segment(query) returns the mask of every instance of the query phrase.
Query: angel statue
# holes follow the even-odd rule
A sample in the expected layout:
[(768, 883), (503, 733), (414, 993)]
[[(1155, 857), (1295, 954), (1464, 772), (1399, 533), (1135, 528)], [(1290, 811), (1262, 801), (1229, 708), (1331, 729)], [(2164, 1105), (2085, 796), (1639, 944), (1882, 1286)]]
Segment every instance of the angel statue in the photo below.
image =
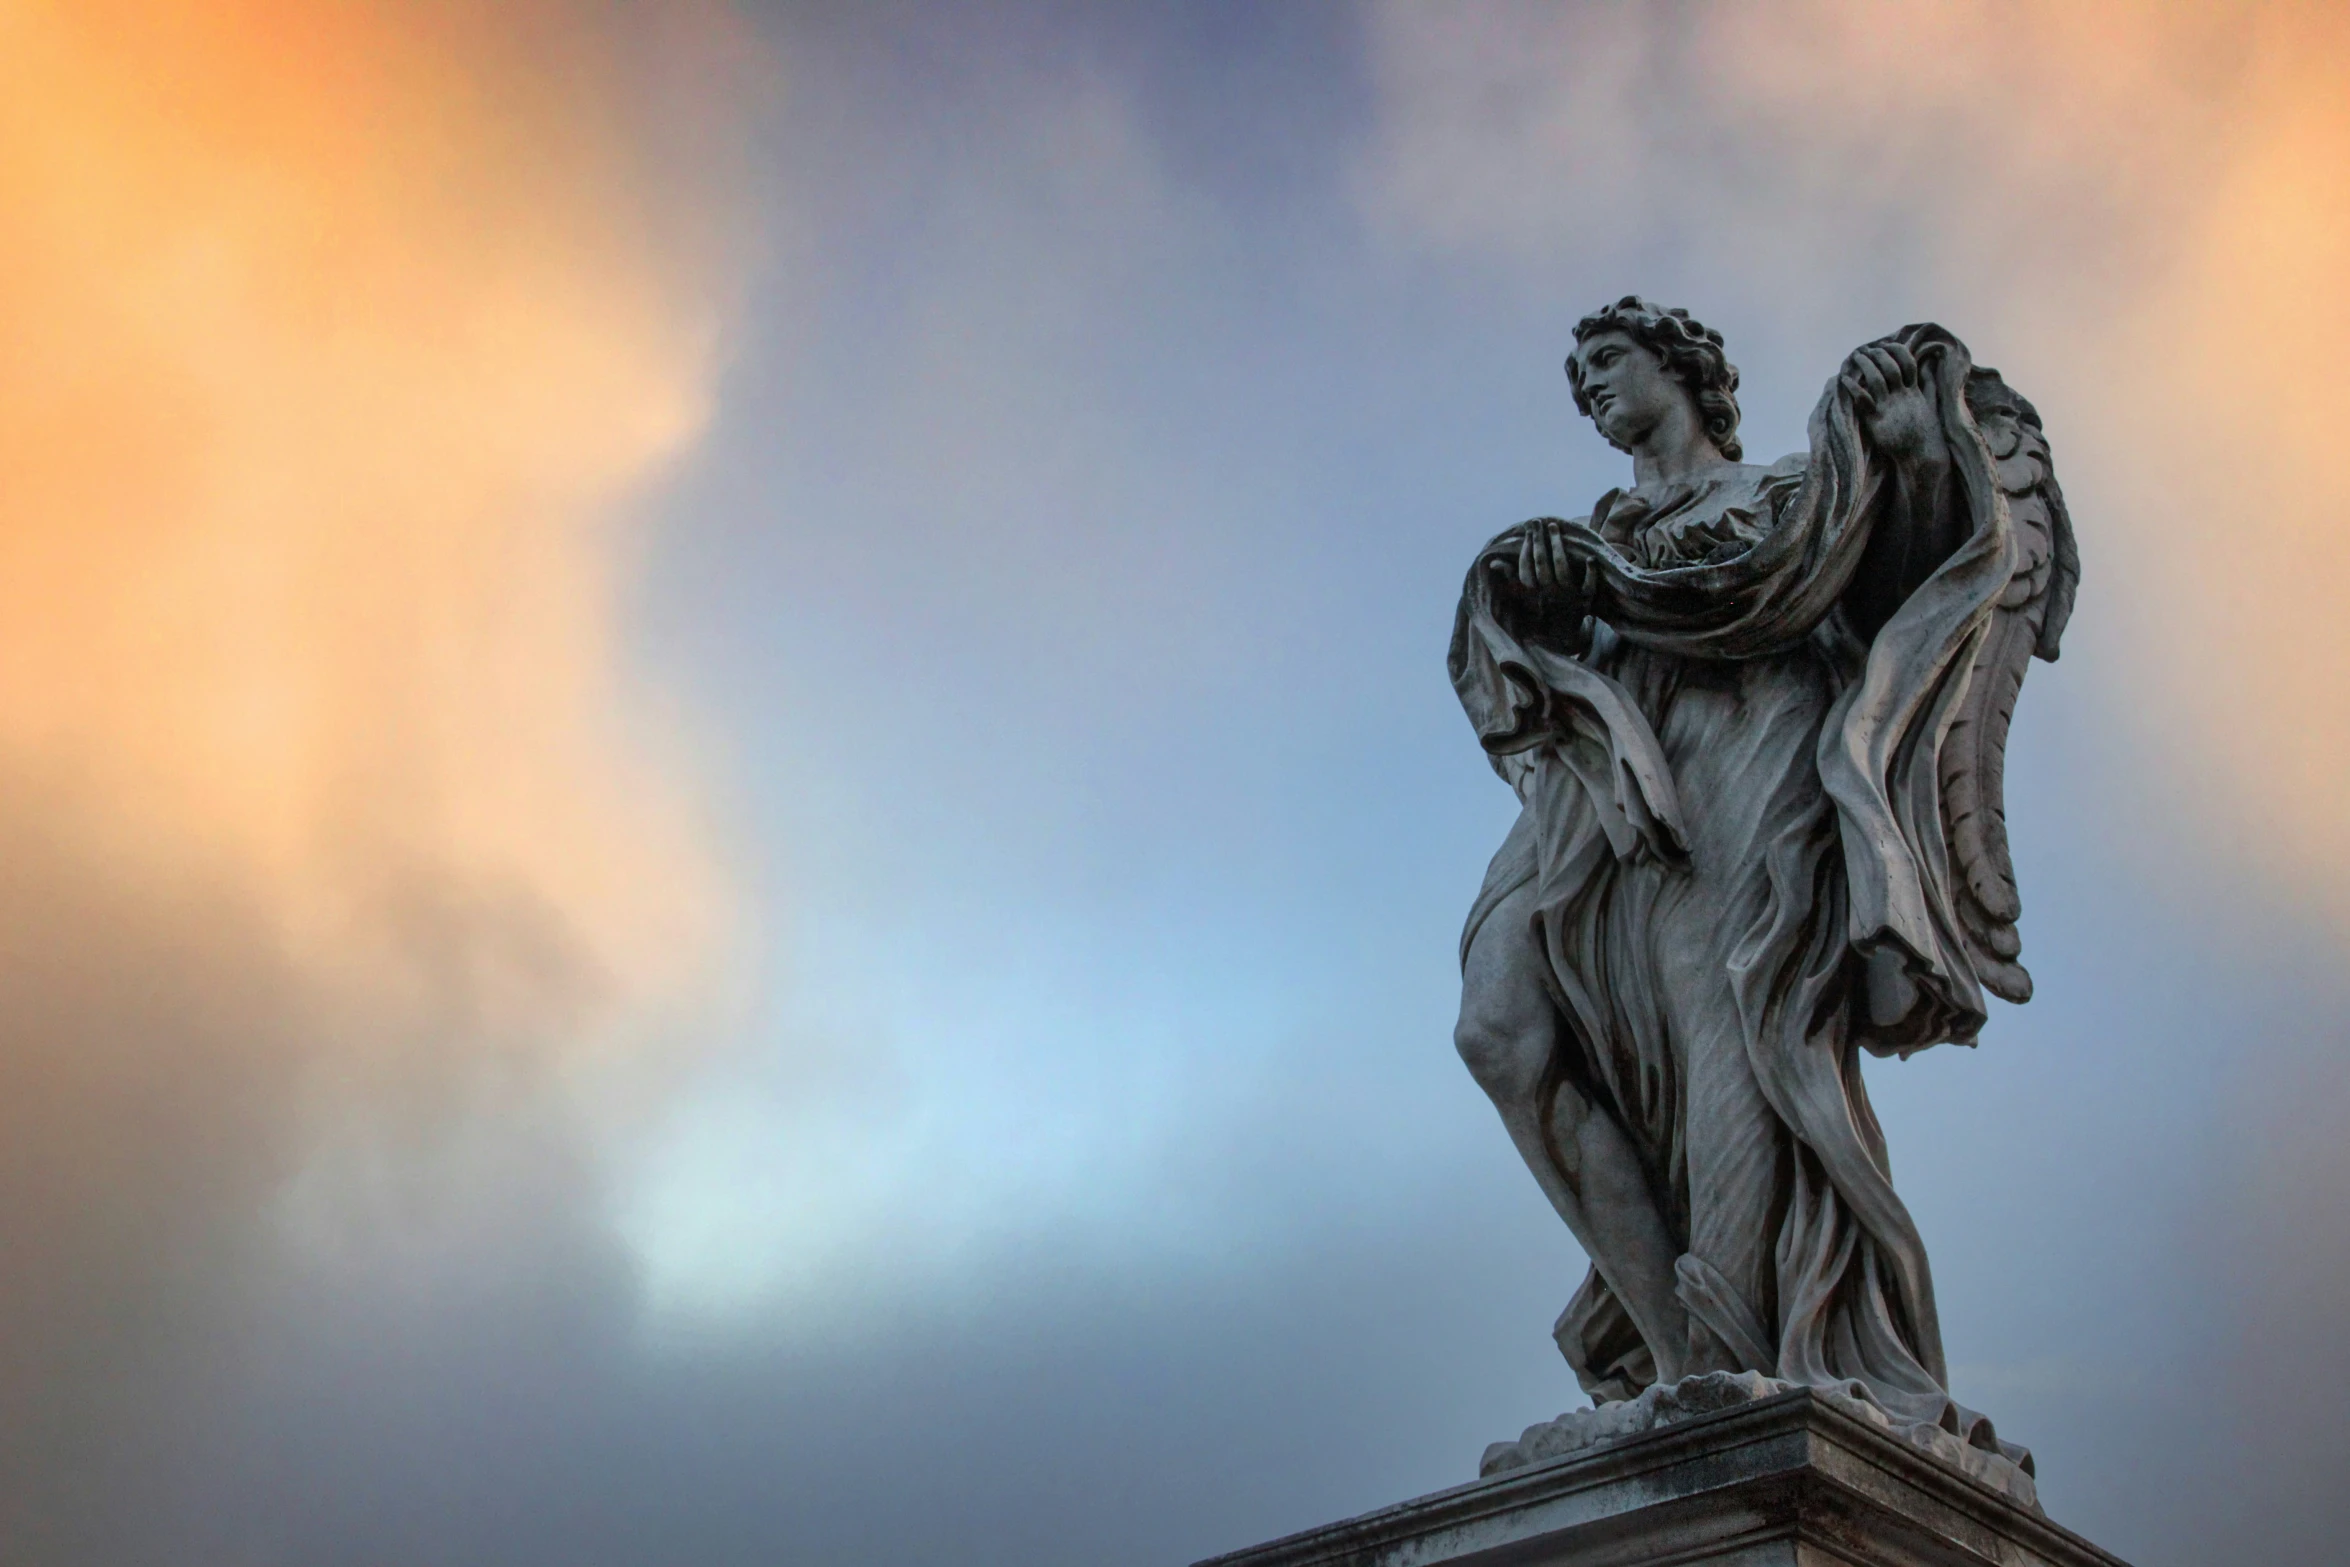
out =
[(1466, 921), (1458, 1048), (1542, 1189), (1593, 1264), (1554, 1329), (1559, 1347), (1596, 1404), (1709, 1371), (1750, 1372), (1867, 1401), (1892, 1424), (1931, 1428), (2030, 1473), (2029, 1455), (1951, 1399), (1926, 1252), (1894, 1186), (1859, 1059), (1975, 1039), (1990, 995), (2027, 1000), (2002, 802), (2004, 740), (2029, 657), (2053, 658), (2077, 589), (2078, 555), (2037, 412), (1942, 327), (1915, 324), (1851, 353), (1810, 415), (1808, 449), (1765, 467), (1741, 462), (1737, 377), (1717, 331), (1635, 295), (1581, 319), (1567, 370), (1576, 408), (1633, 461), (1633, 486), (1601, 495), (1586, 518), (1530, 520), (1485, 545), (1468, 573), (1449, 654), (1449, 673), (1490, 761), (1523, 802)]

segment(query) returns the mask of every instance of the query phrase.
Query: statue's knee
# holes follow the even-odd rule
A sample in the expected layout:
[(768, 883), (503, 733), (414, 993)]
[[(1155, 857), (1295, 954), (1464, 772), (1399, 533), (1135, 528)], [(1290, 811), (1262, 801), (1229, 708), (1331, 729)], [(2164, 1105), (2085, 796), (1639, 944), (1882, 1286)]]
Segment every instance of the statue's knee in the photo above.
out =
[(1534, 944), (1524, 915), (1506, 902), (1475, 936), (1464, 966), (1461, 1012), (1455, 1032), (1456, 1049), (1472, 1075), (1496, 1101), (1518, 1098), (1534, 1093), (1548, 1067), (1558, 1025), (1539, 977), (1540, 950)]
[(1463, 1011), (1454, 1033), (1456, 1049), (1474, 1079), (1497, 1101), (1525, 1097), (1535, 1091), (1547, 1066), (1551, 1031), (1532, 1019), (1511, 1016), (1509, 1009), (1480, 1006), (1465, 996)]
[(1460, 1058), (1473, 1077), (1483, 1086), (1492, 1076), (1505, 1045), (1489, 1030), (1465, 1011), (1454, 1030), (1454, 1042)]

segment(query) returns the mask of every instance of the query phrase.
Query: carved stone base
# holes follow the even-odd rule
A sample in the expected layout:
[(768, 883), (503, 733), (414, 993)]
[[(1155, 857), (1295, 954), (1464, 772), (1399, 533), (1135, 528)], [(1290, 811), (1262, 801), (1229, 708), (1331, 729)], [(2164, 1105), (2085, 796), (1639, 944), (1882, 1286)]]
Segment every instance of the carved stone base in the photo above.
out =
[(2053, 1523), (2038, 1511), (1838, 1399), (1809, 1388), (1794, 1388), (1526, 1463), (1474, 1483), (1199, 1564), (1203, 1567), (1673, 1567), (1698, 1563), (1762, 1567), (2124, 1567), (2117, 1558)]
[[(1479, 1466), (1483, 1477), (1560, 1457), (1636, 1434), (1790, 1392), (1795, 1385), (1752, 1373), (1714, 1372), (1650, 1386), (1636, 1398), (1563, 1414), (1555, 1420), (1529, 1427), (1517, 1441), (1490, 1444)], [(1833, 1406), (1927, 1451), (2022, 1505), (2038, 1511), (2035, 1481), (2031, 1473), (2001, 1451), (1986, 1422), (1980, 1428), (1987, 1446), (1972, 1446), (1956, 1432), (1932, 1425), (1898, 1422), (1876, 1405), (1863, 1385), (1853, 1383), (1834, 1388), (1813, 1388)]]

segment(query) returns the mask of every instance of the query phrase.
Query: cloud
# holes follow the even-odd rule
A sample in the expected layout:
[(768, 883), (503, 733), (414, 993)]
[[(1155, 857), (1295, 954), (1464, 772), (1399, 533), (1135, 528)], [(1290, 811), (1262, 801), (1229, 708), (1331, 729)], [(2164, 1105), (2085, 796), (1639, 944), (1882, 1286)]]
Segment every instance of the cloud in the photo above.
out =
[[(1558, 477), (1556, 367), (1504, 384), (1545, 295), (1677, 290), (1733, 330), (1763, 427), (1791, 435), (1831, 353), (1911, 314), (1944, 314), (2046, 407), (2090, 542), (2091, 591), (2063, 670), (2036, 679), (2018, 766), (2039, 766), (2052, 710), (2200, 736), (2163, 772), (2165, 854), (2225, 861), (2212, 815), (2322, 844), (2307, 780), (2257, 794), (2251, 771), (2331, 733), (2222, 688), (2313, 680), (2308, 631), (2235, 623), (2213, 657), (2210, 590), (2254, 577), (2186, 545), (2329, 548), (2299, 456), (2251, 472), (2268, 377), (2296, 376), (2286, 422), (2331, 423), (2288, 327), (2330, 344), (2231, 224), (2329, 256), (2292, 159), (2323, 143), (2326, 34), (2267, 14), (2004, 10), (1680, 9), (1377, 11), (1361, 85), (1345, 26), (1290, 41), (1120, 13), (791, 14), (782, 126), (742, 194), (739, 28), (695, 10), (426, 2), (0, 11), (0, 308), (16, 351), (0, 377), (0, 1555), (42, 1560), (1182, 1559), (1467, 1476), (1479, 1447), (1573, 1396), (1541, 1331), (1579, 1266), (1444, 1046), (1453, 927), (1501, 807), (1437, 672), (1460, 550)], [(2279, 1124), (2270, 1104), (2211, 1109), (2245, 1030), (2292, 1045), (2300, 1105), (2331, 1103), (2324, 1009), (2239, 1003), (2324, 989), (2148, 933), (2108, 857), (2068, 845), (2032, 938), (2126, 991), (2111, 1011), (2050, 991), (2013, 1029), (2069, 1048), (1913, 1064), (1887, 1115), (1944, 1269), (2006, 1420), (2042, 1444), (2052, 1485), (2159, 1539), (2190, 1474), (2151, 1345), (2192, 1347), (2201, 1402), (2300, 1376), (2342, 1273), (2306, 1195), (2339, 1184), (2313, 1109), (2242, 1172), (2195, 1144), (2218, 1115), (2248, 1144)], [(746, 921), (691, 729), (627, 668), (638, 496), (673, 463), (738, 447), (656, 562), (763, 764), (756, 786), (805, 919), (775, 946), (803, 975), (738, 1059), (685, 1047)], [(791, 207), (786, 298), (702, 453), (744, 245), (730, 215), (760, 198)], [(2316, 1390), (2290, 1401), (2299, 1455), (2261, 1495), (2274, 1527), (2329, 1538), (2297, 1490), (2333, 1441)], [(2200, 1299), (2157, 1288), (2176, 1196), (2216, 1176)], [(683, 1105), (633, 1189), (607, 1121)], [(2074, 1385), (2136, 1355), (2148, 1373), (2064, 1425)], [(670, 1270), (729, 1309), (649, 1321)], [(2251, 291), (2247, 348), (2211, 288)], [(2144, 749), (2095, 765), (2150, 792)], [(2290, 1244), (2277, 1289), (2227, 1295)], [(2277, 884), (2323, 898), (2323, 856)]]
[[(542, 6), (99, 3), (0, 10), (0, 822), (0, 1147), (0, 1303), (1, 1555), (89, 1556), (197, 1449), (180, 1417), (232, 1380), (236, 1333), (293, 1259), (438, 1232), (529, 1182), (512, 1169), (434, 1186), (434, 1162), (521, 1139), (582, 1057), (621, 1049), (706, 993), (733, 914), (677, 718), (629, 675), (622, 649), (634, 496), (693, 442), (707, 417), (736, 238), (702, 210), (703, 180), (661, 177), (667, 149), (629, 136), (629, 98), (696, 85), (703, 109), (665, 122), (715, 131), (725, 77), (719, 19), (687, 6), (642, 23)], [(540, 1205), (586, 1201), (564, 1177)]]
[(2350, 626), (2330, 610), (2333, 585), (2350, 562), (2327, 455), (2350, 406), (2340, 364), (2350, 313), (2332, 284), (2350, 255), (2350, 120), (2337, 87), (2350, 60), (2350, 27), (2325, 8), (2250, 5), (1870, 8), (1824, 3), (1769, 8), (1674, 6), (1623, 12), (1498, 6), (1467, 13), (1387, 6), (1373, 28), (1384, 112), (1359, 177), (1365, 209), (1390, 240), (1546, 290), (1667, 292), (1746, 327), (1744, 356), (1768, 363), (1928, 311), (1960, 331), (2043, 405), (2084, 537), (2091, 583), (2078, 642), (2162, 785), (2171, 819), (2147, 823), (2166, 856), (2187, 840), (2197, 863), (2253, 862), (2278, 885), (2350, 923), (2350, 826), (2338, 804), (2350, 757), (2350, 709), (2331, 697), (2350, 676)]

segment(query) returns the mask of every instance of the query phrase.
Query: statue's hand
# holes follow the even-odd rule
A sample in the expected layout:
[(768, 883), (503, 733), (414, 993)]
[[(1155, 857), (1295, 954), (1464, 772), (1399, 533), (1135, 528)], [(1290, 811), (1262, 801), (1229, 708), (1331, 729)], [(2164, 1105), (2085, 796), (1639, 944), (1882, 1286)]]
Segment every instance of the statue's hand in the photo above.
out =
[(1924, 384), (1917, 356), (1900, 343), (1884, 342), (1858, 348), (1849, 356), (1839, 377), (1852, 393), (1865, 433), (1880, 450), (1897, 459), (1931, 461), (1946, 459), (1947, 449), (1933, 395)]
[[(1578, 653), (1589, 644), (1593, 632), (1592, 613), (1597, 581), (1597, 564), (1576, 559), (1564, 545), (1565, 524), (1552, 517), (1529, 521), (1522, 532), (1515, 576), (1516, 586), (1538, 624), (1564, 639)], [(1506, 569), (1504, 562), (1496, 561), (1497, 570)]]

